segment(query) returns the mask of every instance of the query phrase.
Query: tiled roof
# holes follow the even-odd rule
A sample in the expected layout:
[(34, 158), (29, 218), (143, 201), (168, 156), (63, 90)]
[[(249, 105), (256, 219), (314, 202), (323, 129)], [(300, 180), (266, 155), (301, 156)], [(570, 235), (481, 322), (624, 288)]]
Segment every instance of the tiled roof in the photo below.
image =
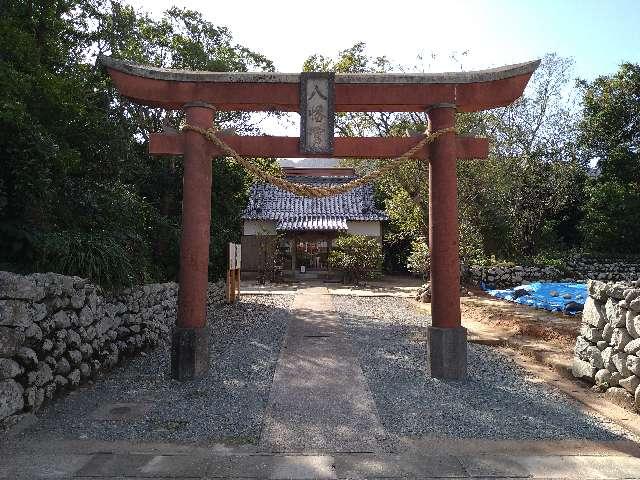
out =
[(303, 215), (298, 217), (283, 219), (279, 220), (276, 226), (276, 230), (283, 231), (308, 231), (329, 230), (348, 231), (347, 219), (334, 216), (321, 216)]
[[(387, 220), (387, 215), (374, 207), (373, 187), (369, 185), (358, 187), (346, 193), (322, 198), (311, 198), (298, 196), (266, 183), (256, 183), (251, 187), (249, 202), (243, 214), (243, 219), (258, 220), (273, 220), (278, 222), (277, 226), (278, 230), (346, 230), (346, 220), (374, 221)], [(287, 178), (292, 181), (318, 186), (329, 186), (345, 183), (356, 177), (318, 176), (296, 176)]]

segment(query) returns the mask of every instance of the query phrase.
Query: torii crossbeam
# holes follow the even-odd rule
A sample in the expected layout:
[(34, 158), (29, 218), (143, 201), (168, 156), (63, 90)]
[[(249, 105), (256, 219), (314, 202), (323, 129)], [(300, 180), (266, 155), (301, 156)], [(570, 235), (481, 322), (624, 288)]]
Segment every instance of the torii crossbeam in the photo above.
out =
[[(418, 141), (414, 138), (333, 138), (333, 116), (335, 112), (428, 112), (433, 131), (454, 127), (456, 112), (478, 111), (508, 105), (521, 96), (539, 61), (480, 71), (430, 74), (232, 73), (179, 71), (145, 66), (103, 56), (99, 59), (122, 95), (139, 104), (185, 111), (188, 124), (205, 129), (211, 127), (215, 111), (297, 111), (301, 113), (301, 137), (219, 135), (221, 139), (244, 157), (278, 157), (395, 158), (405, 153)], [(429, 195), (432, 303), (432, 325), (429, 329), (429, 352), (432, 377), (460, 379), (467, 375), (466, 329), (461, 326), (459, 293), (460, 279), (458, 238), (456, 159), (487, 158), (488, 143), (486, 139), (456, 136), (453, 132), (445, 134), (416, 154), (415, 158), (429, 159)], [(183, 222), (180, 259), (178, 320), (172, 338), (172, 376), (178, 379), (196, 378), (206, 374), (208, 367), (208, 335), (206, 317), (211, 201), (211, 159), (223, 153), (194, 130), (178, 134), (151, 134), (149, 152), (158, 155), (184, 155)]]

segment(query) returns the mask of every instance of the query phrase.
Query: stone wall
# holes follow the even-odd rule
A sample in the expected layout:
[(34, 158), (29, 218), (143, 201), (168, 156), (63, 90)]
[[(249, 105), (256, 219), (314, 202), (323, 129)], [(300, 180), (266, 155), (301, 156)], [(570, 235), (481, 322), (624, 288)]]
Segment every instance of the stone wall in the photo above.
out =
[(517, 266), (495, 266), (491, 267), (477, 266), (472, 266), (465, 269), (462, 275), (465, 280), (473, 285), (479, 285), (484, 284), (490, 288), (507, 288), (519, 285), (525, 281), (530, 282), (542, 280), (551, 281), (560, 280), (564, 277), (561, 271), (553, 267)]
[[(24, 413), (37, 411), (45, 401), (97, 376), (115, 365), (128, 356), (167, 340), (171, 327), (175, 324), (178, 287), (176, 283), (152, 284), (131, 288), (109, 296), (102, 295), (100, 288), (79, 277), (72, 277), (49, 273), (24, 276), (0, 271), (0, 427), (6, 428), (17, 422)], [(224, 302), (224, 283), (210, 284), (209, 303)]]
[(463, 279), (474, 285), (478, 285), (482, 283), (491, 288), (509, 288), (519, 285), (523, 282), (544, 281), (585, 281), (589, 279), (613, 281), (630, 281), (640, 278), (640, 264), (632, 261), (620, 261), (608, 259), (597, 259), (582, 257), (570, 257), (560, 269), (549, 266), (494, 266), (490, 267), (480, 266), (463, 267), (462, 274)]
[(589, 296), (584, 307), (581, 329), (575, 345), (575, 354), (572, 369), (574, 376), (591, 381), (612, 400), (640, 411), (640, 281), (625, 283), (606, 283), (591, 279), (588, 283)]
[(578, 257), (569, 258), (566, 264), (566, 268), (572, 278), (583, 279), (590, 279), (610, 281), (633, 281), (640, 278), (640, 262), (629, 259), (623, 261), (615, 259)]

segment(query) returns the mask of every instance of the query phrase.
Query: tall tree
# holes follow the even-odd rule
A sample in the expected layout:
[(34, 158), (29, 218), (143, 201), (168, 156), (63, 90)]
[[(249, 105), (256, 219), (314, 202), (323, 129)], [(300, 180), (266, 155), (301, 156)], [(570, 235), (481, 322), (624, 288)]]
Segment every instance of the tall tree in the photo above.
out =
[[(93, 66), (99, 52), (163, 67), (233, 71), (274, 69), (269, 59), (235, 43), (228, 29), (214, 25), (197, 12), (172, 7), (159, 20), (114, 0), (54, 0), (46, 2), (5, 0), (0, 21), (0, 35), (3, 39), (0, 61), (0, 262), (7, 268), (37, 269), (44, 268), (93, 277), (97, 282), (118, 284), (150, 278), (171, 278), (177, 270), (177, 239), (179, 234), (182, 162), (179, 158), (153, 159), (146, 154), (146, 134), (167, 126), (178, 127), (182, 119), (179, 114), (134, 105), (119, 97), (105, 73)], [(214, 207), (211, 275), (219, 275), (224, 263), (223, 244), (240, 234), (239, 214), (250, 178), (234, 164), (223, 159), (214, 161)], [(222, 124), (241, 130), (255, 129), (246, 116), (229, 114), (220, 119)]]
[(636, 183), (640, 183), (640, 64), (623, 63), (615, 74), (608, 76), (601, 76), (590, 82), (582, 80), (578, 84), (583, 93), (583, 117), (580, 123), (580, 141), (590, 157), (596, 160), (603, 179)]
[(580, 141), (588, 156), (597, 163), (599, 174), (588, 182), (585, 216), (581, 226), (585, 244), (593, 250), (611, 253), (623, 253), (636, 254), (640, 253), (640, 161), (640, 64), (623, 63), (614, 75), (597, 77), (593, 82), (582, 81), (578, 83), (583, 93), (583, 118), (579, 125)]
[[(552, 54), (545, 56), (539, 69), (534, 75), (523, 97), (509, 106), (485, 112), (457, 115), (457, 127), (463, 133), (489, 137), (491, 141), (490, 159), (485, 162), (458, 162), (461, 237), (461, 255), (471, 261), (483, 248), (489, 253), (511, 256), (534, 254), (544, 241), (571, 243), (577, 241), (577, 204), (580, 200), (585, 175), (583, 157), (576, 146), (575, 129), (577, 114), (571, 95), (571, 60)], [(402, 167), (387, 175), (378, 182), (378, 192), (392, 221), (386, 240), (404, 249), (411, 238), (428, 236), (428, 166), (422, 162), (409, 162)], [(399, 136), (425, 131), (426, 115), (419, 113), (354, 113), (339, 115), (336, 124), (337, 133), (344, 136), (361, 135)], [(304, 62), (306, 70), (332, 70), (340, 72), (382, 72), (397, 68), (385, 57), (369, 57), (362, 42), (342, 51), (334, 59), (316, 55)], [(374, 168), (379, 162), (351, 161), (363, 171)]]

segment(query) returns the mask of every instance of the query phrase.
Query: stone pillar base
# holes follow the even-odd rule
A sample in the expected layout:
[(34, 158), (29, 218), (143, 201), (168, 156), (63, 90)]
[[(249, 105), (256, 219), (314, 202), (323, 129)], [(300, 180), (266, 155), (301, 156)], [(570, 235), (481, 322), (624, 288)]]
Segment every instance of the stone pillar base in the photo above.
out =
[(465, 327), (447, 328), (431, 327), (428, 328), (428, 338), (431, 372), (432, 377), (444, 379), (465, 379), (467, 375), (467, 331)]
[(172, 335), (171, 360), (171, 374), (174, 379), (182, 381), (198, 379), (206, 375), (208, 371), (209, 363), (209, 350), (208, 346), (209, 338), (209, 331), (207, 326), (200, 328), (174, 328)]

